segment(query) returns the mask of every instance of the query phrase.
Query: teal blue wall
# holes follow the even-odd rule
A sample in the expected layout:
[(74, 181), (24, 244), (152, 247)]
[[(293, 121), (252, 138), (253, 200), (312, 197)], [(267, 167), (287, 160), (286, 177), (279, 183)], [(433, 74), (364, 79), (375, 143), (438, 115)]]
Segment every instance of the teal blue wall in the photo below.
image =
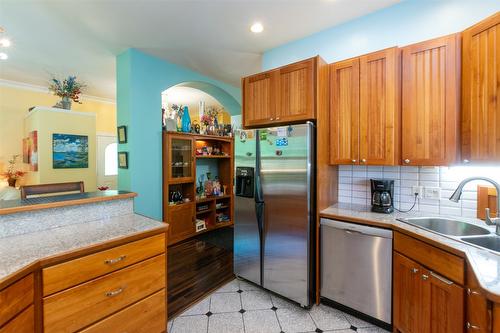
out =
[(134, 49), (130, 49), (117, 56), (117, 126), (124, 125), (128, 126), (128, 144), (119, 144), (119, 151), (129, 151), (129, 169), (119, 169), (118, 182), (119, 189), (137, 192), (138, 196), (133, 203), (135, 212), (158, 220), (162, 220), (162, 145), (161, 92), (172, 86), (181, 84), (200, 89), (210, 94), (220, 102), (228, 112), (235, 115), (241, 113), (241, 93), (239, 88), (221, 82), (181, 66), (176, 65), (146, 54)]
[(328, 63), (349, 58), (385, 48), (395, 46), (401, 46), (461, 31), (488, 16), (500, 10), (500, 0), (407, 0), (398, 4), (314, 34), (267, 51), (263, 55), (262, 68), (265, 70), (317, 55), (322, 56)]

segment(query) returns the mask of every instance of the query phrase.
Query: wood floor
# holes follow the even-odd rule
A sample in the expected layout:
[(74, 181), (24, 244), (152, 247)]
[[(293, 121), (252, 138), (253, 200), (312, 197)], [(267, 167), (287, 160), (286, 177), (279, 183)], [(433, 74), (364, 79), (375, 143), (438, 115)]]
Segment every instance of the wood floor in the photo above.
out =
[(198, 300), (203, 299), (207, 294), (223, 285), (234, 278), (233, 265), (233, 227), (227, 227), (197, 236), (197, 237), (172, 246), (168, 248), (168, 317), (170, 318), (180, 313)]

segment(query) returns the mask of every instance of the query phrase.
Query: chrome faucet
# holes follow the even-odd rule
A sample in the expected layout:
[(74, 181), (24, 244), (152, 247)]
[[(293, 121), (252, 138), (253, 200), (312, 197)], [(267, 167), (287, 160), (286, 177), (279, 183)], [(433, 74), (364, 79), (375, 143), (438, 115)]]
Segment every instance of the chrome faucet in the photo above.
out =
[(459, 184), (457, 188), (448, 200), (455, 202), (459, 202), (464, 186), (471, 181), (480, 180), (486, 181), (492, 184), (496, 188), (497, 194), (497, 215), (495, 218), (491, 218), (490, 213), (490, 209), (488, 208), (485, 209), (486, 213), (485, 223), (488, 225), (496, 225), (496, 234), (500, 236), (500, 184), (489, 178), (485, 177), (472, 177), (465, 179)]

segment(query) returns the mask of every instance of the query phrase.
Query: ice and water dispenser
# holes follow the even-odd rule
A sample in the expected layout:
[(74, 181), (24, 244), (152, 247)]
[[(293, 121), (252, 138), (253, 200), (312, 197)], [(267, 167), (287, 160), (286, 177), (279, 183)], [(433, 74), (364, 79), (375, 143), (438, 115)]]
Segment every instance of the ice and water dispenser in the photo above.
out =
[(253, 167), (236, 167), (236, 191), (235, 195), (242, 197), (248, 197), (250, 198), (254, 196), (254, 177), (255, 172)]

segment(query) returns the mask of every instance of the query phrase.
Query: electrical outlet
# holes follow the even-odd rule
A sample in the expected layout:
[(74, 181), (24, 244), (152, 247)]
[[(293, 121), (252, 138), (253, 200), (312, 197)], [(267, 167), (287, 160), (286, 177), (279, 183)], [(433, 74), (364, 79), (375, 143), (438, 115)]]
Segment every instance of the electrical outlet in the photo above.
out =
[(438, 187), (426, 187), (425, 189), (424, 196), (425, 198), (430, 199), (440, 199), (441, 195), (441, 189)]
[(418, 194), (417, 197), (418, 198), (420, 199), (423, 198), (423, 186), (412, 186), (412, 195), (415, 195), (416, 192)]

